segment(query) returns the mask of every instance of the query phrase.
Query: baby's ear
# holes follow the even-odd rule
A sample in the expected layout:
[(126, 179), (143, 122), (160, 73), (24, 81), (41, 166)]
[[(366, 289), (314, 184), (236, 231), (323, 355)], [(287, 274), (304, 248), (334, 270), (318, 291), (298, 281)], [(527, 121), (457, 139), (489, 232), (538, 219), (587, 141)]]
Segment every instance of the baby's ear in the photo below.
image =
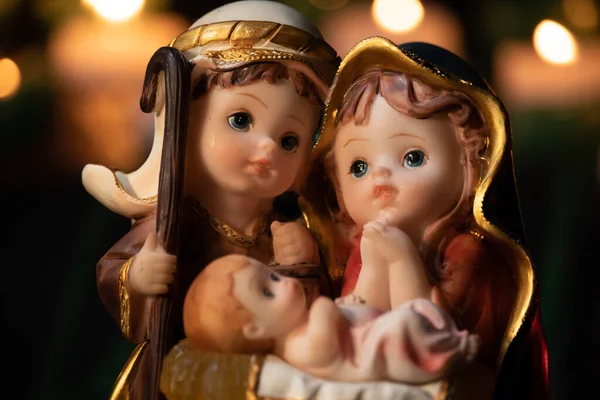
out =
[(255, 340), (264, 339), (265, 331), (264, 327), (258, 325), (253, 321), (252, 321), (245, 324), (242, 328), (242, 332), (245, 337), (250, 340)]

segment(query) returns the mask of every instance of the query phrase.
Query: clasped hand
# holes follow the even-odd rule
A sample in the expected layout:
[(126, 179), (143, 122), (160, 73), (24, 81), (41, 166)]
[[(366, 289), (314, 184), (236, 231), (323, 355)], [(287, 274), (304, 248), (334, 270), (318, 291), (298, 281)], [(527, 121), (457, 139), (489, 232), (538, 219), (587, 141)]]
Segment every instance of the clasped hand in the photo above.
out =
[(158, 240), (156, 233), (150, 233), (147, 238), (142, 248), (132, 260), (127, 281), (130, 289), (142, 295), (149, 296), (164, 294), (168, 292), (168, 285), (174, 281), (174, 276), (177, 260), (176, 256), (168, 254)]
[(396, 216), (397, 212), (395, 208), (386, 208), (380, 212), (379, 216), (375, 220), (371, 221), (364, 225), (361, 243), (361, 253), (365, 256), (364, 252), (377, 254), (377, 258), (381, 258), (389, 263), (393, 263), (400, 260), (410, 251), (416, 248), (410, 237), (403, 231), (395, 225)]

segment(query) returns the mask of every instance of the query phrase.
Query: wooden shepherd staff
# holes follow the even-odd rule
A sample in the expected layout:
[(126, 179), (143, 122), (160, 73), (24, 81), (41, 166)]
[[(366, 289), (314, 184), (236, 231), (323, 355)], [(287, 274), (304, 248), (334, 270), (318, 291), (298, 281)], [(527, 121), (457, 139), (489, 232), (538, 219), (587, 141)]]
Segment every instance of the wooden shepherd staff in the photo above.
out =
[[(165, 127), (159, 180), (156, 229), (158, 239), (168, 254), (178, 255), (179, 238), (178, 234), (179, 210), (183, 187), (185, 148), (187, 129), (187, 111), (189, 107), (191, 92), (191, 65), (180, 51), (171, 47), (162, 47), (155, 52), (148, 64), (140, 104), (142, 111), (149, 113), (155, 111), (159, 74), (164, 73), (165, 89), (164, 95)], [(159, 388), (160, 376), (163, 360), (167, 352), (174, 344), (171, 309), (173, 297), (177, 295), (177, 270), (174, 283), (169, 287), (169, 293), (158, 297), (153, 303), (149, 322), (148, 365), (148, 374), (144, 374), (145, 379), (143, 391), (145, 400), (156, 400), (165, 399)]]

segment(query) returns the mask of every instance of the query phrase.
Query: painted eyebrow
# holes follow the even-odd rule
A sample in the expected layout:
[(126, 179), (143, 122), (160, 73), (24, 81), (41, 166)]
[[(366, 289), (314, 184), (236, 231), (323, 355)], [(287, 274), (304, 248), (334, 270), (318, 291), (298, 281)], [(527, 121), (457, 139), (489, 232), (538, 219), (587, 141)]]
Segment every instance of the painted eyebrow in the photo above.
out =
[(308, 128), (308, 127), (305, 121), (304, 121), (298, 117), (294, 115), (288, 115), (287, 118), (290, 118), (296, 120), (305, 127)]
[(250, 93), (238, 93), (238, 95), (251, 97), (252, 98), (259, 102), (261, 104), (266, 108), (268, 109), (268, 106), (259, 98), (257, 96)]
[(414, 135), (406, 133), (397, 133), (392, 135), (388, 138), (390, 139), (398, 137), (409, 137), (416, 138), (422, 140), (426, 142), (427, 140), (419, 136)]
[(363, 138), (352, 138), (348, 140), (343, 146), (344, 149), (349, 143), (350, 143), (354, 141), (367, 141), (367, 139)]

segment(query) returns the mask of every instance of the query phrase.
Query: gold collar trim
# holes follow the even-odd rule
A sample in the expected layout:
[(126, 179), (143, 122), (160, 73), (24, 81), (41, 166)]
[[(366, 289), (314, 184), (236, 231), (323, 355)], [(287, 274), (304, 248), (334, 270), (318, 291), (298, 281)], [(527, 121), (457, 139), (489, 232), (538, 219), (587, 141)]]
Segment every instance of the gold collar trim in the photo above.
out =
[(195, 201), (192, 206), (193, 210), (200, 216), (208, 218), (212, 229), (216, 231), (223, 239), (238, 247), (245, 249), (249, 249), (255, 247), (263, 233), (265, 232), (268, 225), (266, 215), (261, 216), (250, 235), (239, 233), (225, 222), (217, 217), (206, 207)]

